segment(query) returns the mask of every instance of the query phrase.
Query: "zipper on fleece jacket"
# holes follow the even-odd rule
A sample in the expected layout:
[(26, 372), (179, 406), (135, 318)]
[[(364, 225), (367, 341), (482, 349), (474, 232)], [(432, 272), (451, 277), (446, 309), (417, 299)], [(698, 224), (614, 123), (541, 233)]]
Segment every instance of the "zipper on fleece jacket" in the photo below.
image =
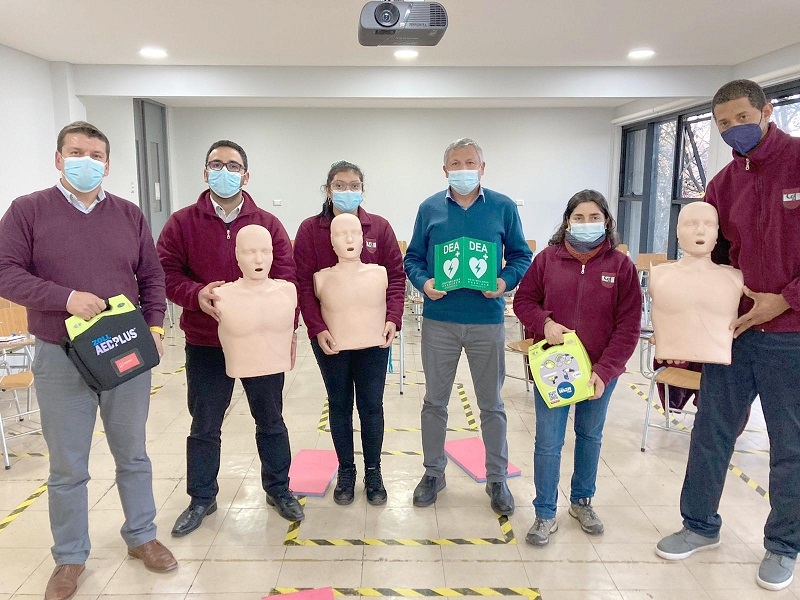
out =
[(229, 223), (225, 223), (226, 229), (226, 239), (229, 240), (231, 239), (230, 228), (231, 230), (231, 224)]
[(585, 279), (583, 276), (585, 272), (586, 263), (581, 263), (581, 269), (578, 290), (578, 301), (576, 307), (575, 318), (574, 320), (576, 333), (579, 329), (579, 322), (580, 310), (582, 298), (582, 293)]

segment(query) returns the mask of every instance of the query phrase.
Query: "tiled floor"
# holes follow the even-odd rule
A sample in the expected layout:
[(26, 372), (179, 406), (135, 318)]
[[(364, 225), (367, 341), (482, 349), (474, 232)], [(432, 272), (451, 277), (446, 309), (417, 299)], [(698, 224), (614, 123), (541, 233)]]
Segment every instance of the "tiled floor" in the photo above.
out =
[[(568, 491), (573, 441), (570, 435), (564, 450), (558, 531), (545, 549), (525, 545), (524, 537), (533, 520), (532, 458), (534, 422), (532, 398), (521, 381), (508, 378), (504, 389), (511, 461), (522, 469), (522, 476), (509, 480), (518, 508), (509, 521), (514, 538), (510, 543), (477, 545), (346, 546), (285, 546), (288, 524), (264, 503), (253, 437), (254, 426), (239, 386), (223, 429), (223, 451), (218, 512), (205, 520), (200, 530), (177, 540), (168, 535), (176, 517), (186, 507), (184, 447), (190, 420), (185, 405), (182, 339), (178, 330), (169, 331), (165, 359), (156, 370), (148, 431), (161, 538), (181, 560), (179, 570), (165, 575), (151, 574), (137, 561), (128, 559), (118, 531), (123, 519), (113, 479), (114, 465), (101, 431), (97, 433), (91, 459), (90, 522), (93, 549), (76, 598), (257, 600), (274, 588), (333, 587), (367, 595), (365, 588), (415, 589), (492, 588), (538, 589), (544, 600), (656, 600), (800, 598), (800, 581), (778, 594), (758, 589), (754, 576), (762, 554), (762, 527), (769, 509), (767, 501), (731, 471), (720, 509), (724, 519), (721, 548), (678, 562), (667, 562), (654, 555), (654, 545), (662, 536), (680, 528), (678, 501), (689, 437), (651, 430), (646, 453), (639, 450), (645, 401), (633, 390), (648, 391), (634, 356), (614, 395), (606, 428), (595, 505), (607, 528), (599, 538), (586, 535), (568, 515), (564, 491)], [(448, 484), (434, 507), (414, 508), (411, 502), (412, 491), (423, 472), (420, 455), (385, 455), (382, 464), (390, 499), (385, 507), (369, 507), (358, 484), (356, 502), (346, 508), (335, 505), (331, 497), (307, 499), (305, 518), (297, 539), (431, 539), (504, 538), (484, 490), (451, 462), (447, 471)], [(46, 493), (13, 518), (13, 513), (47, 478), (47, 458), (33, 456), (13, 458), (13, 469), (0, 473), (0, 530), (0, 599), (41, 598), (52, 567)], [(301, 341), (296, 369), (286, 377), (284, 412), (294, 453), (304, 448), (333, 448), (329, 433), (317, 431), (326, 394), (308, 342)], [(384, 451), (420, 451), (419, 414), (424, 391), (415, 321), (407, 319), (407, 385), (401, 397), (396, 374), (389, 375), (385, 398), (386, 424)], [(768, 483), (768, 441), (758, 405), (739, 445), (733, 464), (764, 489)], [(12, 453), (47, 452), (40, 436), (12, 441)], [(465, 413), (455, 389), (450, 404), (450, 427), (468, 427)], [(477, 417), (477, 408), (465, 359), (457, 376)], [(508, 354), (508, 373), (522, 375), (521, 356)], [(508, 320), (509, 339), (514, 339), (518, 327)], [(451, 438), (477, 434), (453, 432)]]

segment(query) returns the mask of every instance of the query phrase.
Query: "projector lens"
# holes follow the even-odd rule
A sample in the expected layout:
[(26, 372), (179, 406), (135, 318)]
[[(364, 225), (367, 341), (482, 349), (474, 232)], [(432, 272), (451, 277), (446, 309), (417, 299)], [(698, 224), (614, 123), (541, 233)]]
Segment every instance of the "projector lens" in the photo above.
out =
[(383, 27), (393, 27), (398, 23), (400, 16), (400, 10), (391, 2), (383, 2), (377, 6), (375, 10), (375, 18), (378, 24)]

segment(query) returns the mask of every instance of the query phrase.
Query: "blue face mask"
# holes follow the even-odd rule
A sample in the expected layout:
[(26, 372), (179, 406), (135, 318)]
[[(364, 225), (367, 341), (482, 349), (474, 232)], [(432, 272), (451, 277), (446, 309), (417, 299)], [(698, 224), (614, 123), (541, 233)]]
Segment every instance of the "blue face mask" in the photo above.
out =
[(242, 174), (229, 172), (225, 166), (220, 170), (208, 170), (208, 182), (209, 186), (214, 193), (221, 198), (230, 198), (237, 194), (241, 187), (242, 181)]
[(77, 192), (85, 193), (90, 192), (100, 186), (105, 173), (106, 164), (87, 156), (83, 157), (70, 157), (64, 158), (64, 177)]
[(760, 126), (761, 119), (757, 125), (752, 123), (734, 126), (728, 129), (721, 134), (723, 140), (737, 152), (740, 154), (745, 155), (757, 146), (761, 140), (763, 132)]
[(358, 208), (362, 201), (362, 193), (354, 191), (333, 191), (332, 196), (332, 203), (338, 210), (344, 213), (354, 213)]
[(591, 223), (570, 223), (570, 232), (574, 238), (581, 242), (588, 243), (595, 242), (605, 235), (605, 222), (593, 222)]
[(479, 183), (478, 170), (460, 170), (456, 171), (448, 171), (448, 182), (450, 187), (457, 193), (461, 195), (466, 195), (475, 190)]

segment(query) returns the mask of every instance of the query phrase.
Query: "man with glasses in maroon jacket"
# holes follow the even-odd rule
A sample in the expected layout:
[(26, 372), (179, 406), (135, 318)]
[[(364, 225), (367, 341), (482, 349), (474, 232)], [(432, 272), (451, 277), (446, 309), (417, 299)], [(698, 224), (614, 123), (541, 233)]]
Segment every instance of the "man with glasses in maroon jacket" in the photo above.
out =
[[(247, 156), (243, 148), (230, 140), (221, 140), (211, 145), (206, 155), (204, 178), (210, 189), (203, 191), (195, 204), (177, 211), (168, 220), (158, 240), (157, 249), (166, 277), (167, 298), (183, 308), (180, 323), (186, 337), (186, 366), (188, 407), (193, 422), (187, 441), (187, 492), (191, 498), (190, 505), (177, 519), (171, 534), (176, 537), (185, 536), (198, 528), (205, 517), (216, 511), (221, 448), (221, 428), (225, 413), (231, 401), (235, 380), (226, 374), (225, 359), (217, 331), (219, 314), (215, 306), (215, 288), (243, 277), (235, 256), (236, 233), (246, 225), (257, 224), (269, 229), (275, 255), (268, 278), (286, 280), (296, 285), (296, 272), (289, 238), (283, 226), (275, 216), (259, 208), (243, 188), (249, 180)], [(304, 519), (302, 508), (290, 491), (288, 474), (291, 460), (289, 437), (282, 415), (282, 400), (284, 373), (241, 379), (256, 425), (256, 443), (261, 463), (261, 477), (267, 503), (277, 509), (281, 516), (291, 522)]]

